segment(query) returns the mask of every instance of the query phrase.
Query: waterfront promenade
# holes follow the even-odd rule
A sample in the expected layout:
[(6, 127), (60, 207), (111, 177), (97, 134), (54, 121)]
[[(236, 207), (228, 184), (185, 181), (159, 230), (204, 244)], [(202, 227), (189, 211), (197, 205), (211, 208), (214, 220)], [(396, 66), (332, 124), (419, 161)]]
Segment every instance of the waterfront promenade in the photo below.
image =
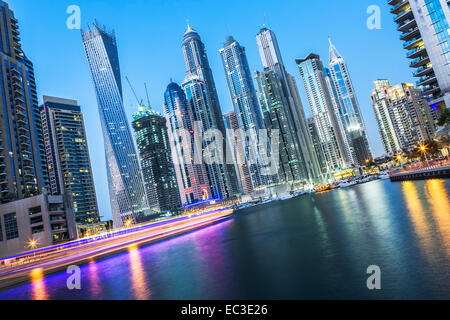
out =
[(450, 159), (448, 158), (443, 160), (437, 161), (433, 160), (422, 163), (406, 166), (400, 169), (394, 170), (390, 172), (390, 177), (391, 181), (421, 180), (423, 179), (438, 178), (450, 178)]

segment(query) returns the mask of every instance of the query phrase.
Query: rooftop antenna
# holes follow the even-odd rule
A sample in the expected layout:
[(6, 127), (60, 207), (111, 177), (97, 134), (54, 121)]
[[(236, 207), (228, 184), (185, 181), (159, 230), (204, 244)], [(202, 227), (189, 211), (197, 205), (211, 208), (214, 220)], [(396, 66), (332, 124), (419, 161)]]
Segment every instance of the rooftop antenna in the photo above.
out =
[(148, 91), (147, 85), (145, 82), (144, 84), (147, 98), (148, 108), (151, 109), (151, 105), (150, 103)]
[(266, 27), (267, 13), (268, 12), (264, 12), (264, 20), (263, 27)]
[(126, 79), (132, 91), (137, 102), (139, 106), (141, 106), (143, 101), (142, 100), (140, 101), (128, 77), (126, 75)]

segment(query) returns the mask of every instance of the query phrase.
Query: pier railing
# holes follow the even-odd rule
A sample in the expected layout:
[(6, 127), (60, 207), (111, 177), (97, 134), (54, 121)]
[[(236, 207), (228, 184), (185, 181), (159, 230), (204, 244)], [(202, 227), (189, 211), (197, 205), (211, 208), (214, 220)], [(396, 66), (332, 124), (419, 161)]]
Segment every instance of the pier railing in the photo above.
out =
[(425, 162), (413, 164), (405, 167), (392, 170), (389, 173), (390, 176), (401, 175), (401, 174), (417, 172), (423, 171), (430, 170), (438, 169), (450, 166), (450, 159), (448, 156), (447, 158), (439, 160), (430, 160)]

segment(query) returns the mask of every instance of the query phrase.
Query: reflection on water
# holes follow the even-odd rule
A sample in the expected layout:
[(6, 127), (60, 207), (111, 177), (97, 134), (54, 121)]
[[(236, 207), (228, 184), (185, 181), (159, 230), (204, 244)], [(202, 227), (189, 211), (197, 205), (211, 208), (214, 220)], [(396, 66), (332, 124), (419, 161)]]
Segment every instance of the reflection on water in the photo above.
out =
[(430, 252), (433, 248), (433, 244), (431, 241), (430, 233), (432, 229), (431, 230), (430, 222), (427, 218), (427, 213), (420, 199), (418, 191), (415, 185), (412, 181), (406, 181), (402, 183), (403, 192), (409, 212), (412, 221), (419, 240), (423, 245), (423, 252), (428, 258), (427, 252)]
[(90, 287), (89, 288), (90, 294), (91, 292), (90, 298), (94, 300), (102, 300), (102, 289), (99, 276), (98, 271), (97, 265), (95, 261), (91, 261), (88, 266), (88, 274)]
[(430, 204), (434, 218), (438, 227), (438, 229), (448, 257), (450, 257), (450, 209), (449, 198), (443, 180), (434, 180), (428, 180), (426, 186), (426, 190), (427, 198)]
[(35, 300), (49, 300), (48, 296), (44, 277), (43, 270), (41, 269), (33, 269), (30, 274), (32, 283), (31, 282), (32, 295), (32, 299)]
[[(276, 202), (240, 211), (232, 220), (141, 248), (130, 246), (128, 252), (82, 266), (83, 290), (67, 291), (65, 272), (42, 279), (42, 270), (32, 271), (33, 283), (0, 293), (0, 299), (189, 299), (197, 300), (208, 299), (228, 300), (248, 299), (450, 299), (450, 206), (449, 202), (450, 180), (430, 180), (399, 183), (378, 181), (321, 194), (307, 195), (291, 200)], [(382, 271), (382, 291), (367, 290), (367, 268), (371, 265), (379, 265)]]
[(147, 285), (147, 281), (142, 263), (142, 260), (138, 246), (133, 245), (129, 247), (130, 269), (133, 291), (136, 300), (146, 300), (150, 299), (150, 292)]

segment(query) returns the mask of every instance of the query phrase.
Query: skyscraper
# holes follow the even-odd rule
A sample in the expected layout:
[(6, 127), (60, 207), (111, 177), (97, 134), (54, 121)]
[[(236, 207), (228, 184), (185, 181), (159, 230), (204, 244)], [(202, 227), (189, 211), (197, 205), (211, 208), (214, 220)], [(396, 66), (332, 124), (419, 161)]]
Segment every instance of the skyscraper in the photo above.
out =
[(281, 55), (277, 39), (273, 31), (263, 27), (258, 34), (256, 38), (262, 63), (265, 71), (273, 71), (279, 79), (284, 97), (286, 101), (284, 107), (288, 109), (286, 115), (294, 126), (294, 141), (296, 152), (296, 157), (299, 163), (299, 168), (301, 171), (302, 179), (309, 182), (320, 181), (322, 176), (319, 167), (318, 160), (314, 152), (313, 145), (309, 133), (306, 119), (295, 78), (286, 71)]
[(414, 148), (420, 143), (434, 138), (435, 132), (434, 115), (421, 93), (420, 89), (415, 89), (412, 84), (400, 84), (392, 87), (387, 80), (377, 80), (371, 97), (376, 118), (380, 134), (386, 153), (391, 154), (398, 152), (410, 150)]
[(279, 131), (279, 150), (280, 158), (278, 174), (280, 183), (289, 184), (293, 185), (300, 182), (304, 182), (302, 172), (299, 166), (297, 145), (295, 141), (296, 135), (292, 119), (288, 113), (287, 102), (284, 95), (281, 83), (278, 76), (272, 71), (269, 70), (264, 72), (256, 72), (255, 77), (258, 93), (268, 135), (273, 143), (275, 140), (275, 130)]
[[(204, 45), (198, 33), (189, 26), (184, 35), (182, 47), (186, 66), (186, 79), (183, 84), (183, 89), (187, 92), (186, 96), (188, 103), (195, 103), (196, 101), (192, 100), (193, 96), (200, 94), (198, 97), (204, 96), (204, 103), (206, 108), (202, 112), (203, 119), (208, 119), (202, 124), (204, 130), (219, 130), (222, 134), (223, 151), (230, 147), (226, 142), (226, 131), (213, 76)], [(237, 178), (234, 165), (225, 163), (208, 166), (210, 178), (210, 182), (219, 187), (218, 196), (223, 199), (230, 198), (239, 193)], [(200, 88), (203, 93), (195, 92)], [(196, 121), (201, 120), (198, 117)], [(229, 153), (224, 151), (225, 154)]]
[(124, 110), (118, 53), (115, 33), (107, 31), (105, 27), (101, 28), (95, 20), (93, 24), (89, 24), (86, 31), (82, 30), (82, 38), (97, 98), (105, 146), (105, 151), (107, 166), (108, 181), (113, 218), (115, 227), (122, 227), (126, 221), (137, 222), (144, 218), (148, 212), (148, 206), (138, 159), (128, 121)]
[[(245, 195), (251, 194), (254, 190), (252, 180), (249, 169), (244, 160), (241, 164), (238, 153), (243, 153), (243, 145), (238, 145), (232, 149), (233, 157), (238, 175), (240, 186)], [(238, 120), (235, 112), (231, 112), (224, 115), (224, 119), (227, 130), (229, 141), (242, 141), (243, 138), (240, 135)]]
[(178, 188), (174, 164), (172, 158), (170, 144), (166, 124), (166, 119), (157, 113), (151, 110), (150, 107), (140, 106), (140, 110), (133, 116), (134, 120), (132, 125), (134, 129), (136, 137), (137, 145), (139, 151), (143, 178), (150, 210), (155, 213), (178, 212), (181, 206), (180, 196)]
[(4, 1), (0, 1), (2, 26), (0, 30), (0, 51), (2, 58), (0, 64), (0, 92), (1, 96), (0, 103), (0, 202), (6, 202), (23, 198), (27, 196), (40, 194), (48, 185), (47, 167), (42, 132), (33, 64), (27, 57), (22, 49), (18, 23), (14, 13)]
[[(261, 169), (262, 165), (258, 155), (258, 135), (265, 126), (249, 67), (244, 47), (243, 47), (231, 36), (227, 38), (223, 48), (219, 50), (221, 55), (227, 81), (237, 123), (237, 129), (243, 130), (239, 140), (242, 144), (242, 148), (250, 175), (253, 187), (256, 188), (272, 184), (271, 177), (262, 174)], [(247, 138), (241, 136), (245, 134)]]
[(431, 107), (436, 110), (439, 107), (450, 107), (450, 35), (449, 31), (450, 17), (449, 2), (445, 0), (389, 0), (388, 3), (392, 6), (391, 13), (395, 14), (395, 20), (401, 33), (400, 38), (404, 43), (403, 48), (408, 50), (407, 57), (411, 59), (410, 67), (416, 69), (413, 75), (418, 78), (416, 85), (422, 90), (422, 94), (426, 97)]
[(342, 135), (335, 116), (335, 110), (333, 105), (328, 87), (325, 80), (323, 64), (318, 55), (314, 54), (310, 54), (304, 59), (300, 59), (296, 60), (299, 67), (308, 99), (316, 126), (319, 139), (323, 149), (327, 168), (327, 173), (338, 171), (348, 166), (345, 155)]
[(367, 132), (355, 92), (346, 63), (340, 54), (332, 43), (330, 38), (330, 51), (329, 64), (331, 77), (335, 88), (339, 105), (339, 113), (345, 132), (345, 141), (349, 146), (351, 152), (350, 157), (353, 164), (358, 165), (364, 165), (367, 159), (374, 158), (371, 149)]
[[(173, 159), (180, 197), (183, 205), (188, 205), (205, 200), (212, 199), (212, 194), (208, 174), (202, 159), (202, 144), (196, 141), (194, 134), (194, 116), (188, 107), (185, 94), (182, 88), (177, 84), (172, 82), (168, 86), (164, 96), (164, 112), (167, 122), (169, 140)], [(193, 160), (199, 156), (201, 161)]]
[(339, 131), (339, 135), (342, 137), (342, 141), (343, 157), (347, 163), (353, 166), (357, 163), (353, 161), (351, 144), (347, 136), (346, 128), (344, 124), (344, 120), (341, 115), (343, 103), (338, 94), (329, 69), (324, 67), (323, 72), (324, 78), (327, 89), (332, 107), (334, 118), (336, 123), (336, 127)]
[(52, 97), (44, 96), (41, 111), (41, 115), (43, 131), (49, 174), (49, 192), (54, 195), (65, 194), (69, 195), (73, 205), (76, 223), (83, 225), (98, 223), (100, 219), (97, 203), (95, 188), (91, 166), (83, 115), (80, 107), (76, 101)]

